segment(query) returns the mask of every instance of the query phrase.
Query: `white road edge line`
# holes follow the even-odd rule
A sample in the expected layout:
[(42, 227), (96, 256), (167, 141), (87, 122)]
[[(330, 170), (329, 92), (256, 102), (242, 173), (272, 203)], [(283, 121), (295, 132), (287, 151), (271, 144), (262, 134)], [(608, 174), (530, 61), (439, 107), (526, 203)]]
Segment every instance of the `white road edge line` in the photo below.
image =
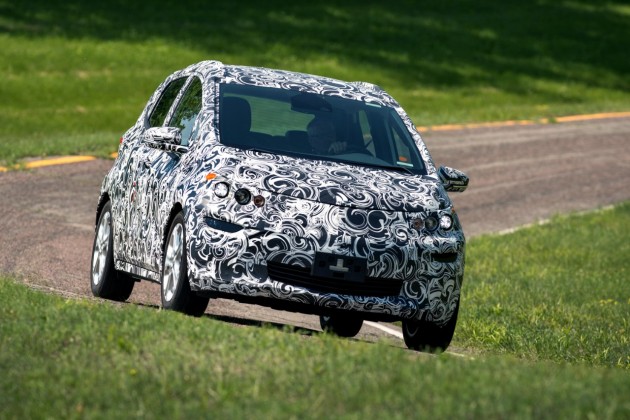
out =
[[(364, 321), (364, 324), (380, 330), (398, 338), (404, 340), (403, 334), (399, 331), (394, 329), (375, 322), (369, 321)], [(447, 351), (446, 353), (454, 356), (469, 359), (475, 359), (468, 355), (452, 352), (454, 351)]]
[(400, 339), (404, 339), (403, 334), (399, 331), (394, 329), (375, 322), (368, 321), (364, 321), (365, 324), (382, 331), (387, 333)]

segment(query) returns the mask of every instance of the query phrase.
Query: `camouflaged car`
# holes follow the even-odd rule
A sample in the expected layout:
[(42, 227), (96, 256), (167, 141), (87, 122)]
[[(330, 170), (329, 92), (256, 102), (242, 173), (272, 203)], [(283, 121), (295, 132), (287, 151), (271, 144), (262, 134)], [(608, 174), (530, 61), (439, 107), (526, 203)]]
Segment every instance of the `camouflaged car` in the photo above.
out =
[(322, 328), (342, 336), (356, 336), (365, 320), (402, 321), (405, 343), (412, 349), (445, 349), (450, 343), (456, 324), (464, 271), (465, 238), (447, 191), (464, 191), (469, 181), (464, 173), (448, 167), (436, 168), (418, 131), (398, 103), (378, 86), (362, 82), (348, 82), (312, 75), (264, 68), (224, 65), (216, 61), (203, 61), (170, 75), (155, 91), (135, 124), (122, 136), (118, 156), (102, 184), (97, 208), (96, 229), (91, 268), (91, 288), (95, 296), (116, 300), (127, 300), (136, 281), (147, 280), (161, 284), (162, 307), (198, 316), (205, 312), (210, 298), (221, 297), (319, 315)]

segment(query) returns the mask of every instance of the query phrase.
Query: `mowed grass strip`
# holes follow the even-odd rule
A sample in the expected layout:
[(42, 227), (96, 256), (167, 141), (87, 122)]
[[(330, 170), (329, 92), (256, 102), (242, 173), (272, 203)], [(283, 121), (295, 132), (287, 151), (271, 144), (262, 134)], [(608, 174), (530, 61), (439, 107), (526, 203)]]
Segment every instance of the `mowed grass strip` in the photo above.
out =
[(486, 350), (493, 354), (508, 354), (531, 360), (545, 359), (565, 362), (616, 366), (630, 370), (630, 218), (630, 202), (617, 207), (583, 215), (558, 216), (545, 225), (528, 228), (503, 236), (488, 236), (472, 239), (467, 249), (467, 260), (461, 317), (456, 333), (457, 341), (463, 345)]
[(383, 343), (370, 344), (309, 331), (294, 332), (288, 328), (236, 326), (208, 317), (198, 319), (129, 304), (115, 305), (42, 294), (4, 277), (0, 281), (0, 413), (2, 418), (85, 417), (232, 417), (313, 418), (333, 417), (368, 418), (628, 418), (630, 414), (627, 327), (629, 308), (627, 245), (630, 204), (586, 215), (555, 218), (551, 223), (503, 236), (491, 236), (471, 241), (467, 252), (468, 270), (460, 321), (453, 346), (467, 348), (475, 357), (433, 356), (408, 351)]
[(26, 156), (92, 152), (104, 156), (116, 149), (118, 138), (136, 119), (152, 91), (171, 72), (199, 60), (218, 59), (228, 63), (277, 67), (351, 80), (363, 80), (379, 84), (396, 97), (418, 126), (486, 121), (552, 118), (563, 115), (630, 110), (630, 58), (624, 45), (630, 37), (630, 8), (625, 1), (522, 2), (515, 0), (497, 1), (411, 2), (320, 1), (307, 4), (274, 0), (262, 3), (249, 0), (211, 4), (199, 0), (142, 2), (69, 0), (31, 0), (23, 4), (9, 0), (0, 1), (0, 161), (11, 162)]
[(509, 357), (482, 357), (467, 359), (445, 355), (436, 357), (416, 353), (382, 344), (369, 344), (315, 333), (310, 336), (270, 328), (238, 327), (208, 318), (194, 319), (179, 314), (127, 305), (121, 306), (66, 299), (33, 291), (4, 278), (0, 283), (0, 294), (3, 304), (0, 310), (0, 405), (3, 418), (132, 418), (136, 417), (151, 418), (244, 418), (253, 415), (263, 418), (323, 418), (327, 417), (376, 418), (512, 417), (535, 418), (622, 418), (630, 414), (628, 371), (619, 369), (524, 361)]

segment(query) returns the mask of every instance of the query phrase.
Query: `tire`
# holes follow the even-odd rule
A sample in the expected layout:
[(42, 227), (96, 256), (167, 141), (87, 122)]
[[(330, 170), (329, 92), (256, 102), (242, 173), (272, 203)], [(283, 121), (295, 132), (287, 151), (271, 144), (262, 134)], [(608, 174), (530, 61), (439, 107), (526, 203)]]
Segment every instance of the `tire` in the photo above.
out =
[(332, 333), (338, 336), (350, 338), (356, 336), (359, 332), (363, 323), (362, 319), (354, 315), (340, 315), (320, 315), (320, 327), (326, 332)]
[(403, 320), (402, 330), (405, 343), (409, 349), (434, 353), (435, 352), (442, 352), (446, 350), (452, 340), (456, 326), (459, 308), (459, 301), (452, 316), (445, 326), (439, 327), (432, 323), (427, 321)]
[(93, 250), (91, 262), (91, 289), (94, 296), (116, 301), (124, 301), (128, 299), (131, 294), (135, 284), (134, 280), (128, 276), (115, 270), (113, 255), (113, 233), (112, 224), (111, 203), (107, 202), (101, 211), (99, 217), (93, 246)]
[(164, 247), (164, 252), (161, 279), (161, 296), (162, 308), (184, 313), (192, 316), (199, 317), (203, 315), (208, 305), (209, 299), (197, 295), (191, 290), (187, 270), (186, 245), (186, 239), (183, 214), (180, 212), (174, 218), (171, 224)]

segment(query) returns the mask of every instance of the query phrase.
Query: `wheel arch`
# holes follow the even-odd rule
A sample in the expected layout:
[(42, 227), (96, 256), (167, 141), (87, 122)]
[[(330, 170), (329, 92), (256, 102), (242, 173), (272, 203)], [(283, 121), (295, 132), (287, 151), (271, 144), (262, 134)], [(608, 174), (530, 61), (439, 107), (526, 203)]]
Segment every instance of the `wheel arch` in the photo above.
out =
[(162, 233), (161, 238), (161, 242), (162, 256), (165, 252), (166, 243), (168, 234), (175, 216), (179, 213), (183, 211), (183, 207), (180, 202), (176, 202), (171, 209)]
[(95, 224), (95, 231), (97, 227), (100, 215), (106, 203), (110, 201), (110, 198), (108, 192), (103, 192), (100, 196), (98, 202), (96, 211)]

